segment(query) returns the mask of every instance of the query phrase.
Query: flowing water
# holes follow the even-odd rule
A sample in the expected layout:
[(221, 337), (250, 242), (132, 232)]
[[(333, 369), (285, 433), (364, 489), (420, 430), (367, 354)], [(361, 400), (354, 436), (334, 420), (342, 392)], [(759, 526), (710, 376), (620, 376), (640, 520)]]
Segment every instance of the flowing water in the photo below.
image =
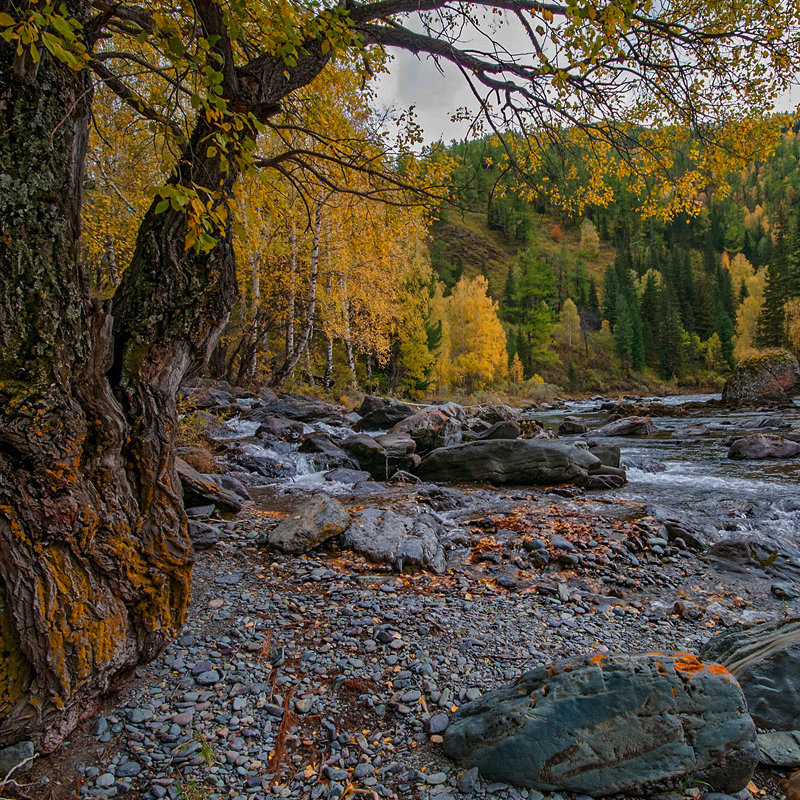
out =
[[(651, 402), (676, 409), (674, 415), (652, 417), (659, 432), (651, 437), (614, 437), (606, 442), (620, 445), (623, 465), (627, 464), (628, 486), (608, 495), (646, 503), (653, 514), (685, 521), (688, 527), (702, 533), (709, 543), (723, 539), (743, 539), (758, 544), (768, 553), (776, 549), (789, 555), (800, 567), (800, 459), (760, 460), (733, 460), (727, 458), (728, 447), (722, 442), (727, 436), (757, 432), (798, 432), (800, 428), (800, 404), (788, 409), (744, 412), (722, 408), (708, 401), (718, 399), (715, 395), (646, 398), (642, 403)], [(567, 410), (534, 415), (554, 431), (566, 415), (579, 416), (592, 429), (605, 422), (608, 412), (601, 409), (601, 400), (567, 403)], [(711, 432), (702, 436), (682, 435), (679, 428), (696, 423), (706, 424)], [(690, 402), (703, 404), (684, 415), (682, 405)]]

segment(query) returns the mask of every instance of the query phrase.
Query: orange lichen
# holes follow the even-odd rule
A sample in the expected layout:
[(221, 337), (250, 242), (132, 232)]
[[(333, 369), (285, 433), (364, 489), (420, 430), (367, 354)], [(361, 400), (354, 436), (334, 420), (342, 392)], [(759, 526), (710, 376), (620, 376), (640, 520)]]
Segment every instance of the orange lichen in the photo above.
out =
[(706, 666), (699, 661), (693, 654), (686, 652), (674, 655), (673, 664), (675, 670), (685, 676), (690, 678), (706, 669)]
[(597, 666), (602, 669), (603, 660), (607, 657), (605, 654), (599, 653), (590, 658), (590, 663)]

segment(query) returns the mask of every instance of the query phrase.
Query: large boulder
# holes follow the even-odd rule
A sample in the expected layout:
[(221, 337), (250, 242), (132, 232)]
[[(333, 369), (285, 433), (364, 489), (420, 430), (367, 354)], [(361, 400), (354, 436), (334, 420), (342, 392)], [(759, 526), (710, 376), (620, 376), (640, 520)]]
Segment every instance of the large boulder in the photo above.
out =
[(796, 357), (787, 350), (780, 349), (769, 351), (742, 359), (736, 366), (732, 375), (725, 383), (722, 393), (723, 402), (731, 404), (756, 403), (764, 401), (784, 400), (792, 394), (800, 376), (800, 365)]
[(305, 396), (284, 396), (271, 401), (262, 406), (253, 408), (245, 415), (247, 419), (260, 422), (271, 417), (279, 417), (308, 423), (322, 421), (341, 422), (348, 412), (343, 407)]
[(405, 433), (411, 436), (416, 445), (416, 452), (423, 455), (437, 448), (453, 445), (461, 441), (462, 432), (463, 410), (454, 404), (447, 404), (443, 406), (436, 406), (424, 409), (394, 425), (389, 432), (393, 434), (398, 433)]
[(755, 722), (761, 728), (784, 730), (800, 729), (800, 625), (800, 618), (796, 617), (764, 623), (748, 628), (728, 631), (710, 640), (702, 650), (703, 657), (715, 660), (727, 667), (737, 678), (748, 704), (749, 711)]
[(350, 524), (350, 518), (345, 508), (340, 502), (326, 494), (318, 494), (306, 501), (294, 512), (286, 517), (273, 529), (268, 533), (267, 540), (270, 545), (288, 553), (306, 553), (329, 539), (341, 534)]
[(532, 485), (551, 485), (571, 482), (587, 484), (589, 472), (600, 464), (599, 460), (586, 450), (565, 443), (536, 440), (510, 439), (474, 441), (436, 450), (425, 457), (416, 472), (423, 480), (453, 482), (487, 482), (495, 484)]
[(558, 431), (559, 435), (563, 436), (574, 435), (579, 435), (588, 432), (588, 427), (584, 421), (578, 417), (574, 416), (566, 416), (559, 426)]
[(682, 786), (690, 781), (705, 782), (720, 792), (737, 792), (748, 784), (758, 760), (756, 731), (737, 682), (723, 666), (702, 662), (689, 653), (665, 655), (651, 654), (582, 657), (527, 672), (508, 687), (496, 689), (458, 709), (444, 735), (445, 753), (465, 767), (477, 766), (486, 779), (531, 787), (543, 792), (571, 792), (598, 797), (619, 793), (646, 794)]
[(401, 421), (415, 414), (415, 409), (406, 404), (386, 398), (377, 397), (367, 394), (356, 412), (362, 417), (355, 427), (357, 431), (371, 431), (386, 430)]
[(376, 438), (364, 433), (349, 436), (340, 442), (342, 449), (353, 459), (357, 462), (360, 468), (370, 473), (374, 479), (381, 481), (388, 480), (397, 470), (409, 470), (414, 463), (412, 455), (415, 445), (413, 440), (409, 436), (400, 434), (386, 434)]
[(800, 443), (794, 441), (775, 434), (751, 434), (734, 440), (730, 446), (727, 457), (731, 459), (757, 459), (790, 458), (800, 456)]
[(658, 432), (658, 429), (649, 416), (631, 416), (615, 420), (607, 423), (592, 431), (592, 435), (605, 437), (624, 436), (650, 436)]
[(440, 575), (446, 570), (445, 554), (439, 537), (441, 527), (434, 517), (428, 514), (418, 514), (412, 517), (402, 515), (392, 510), (370, 507), (359, 512), (343, 536), (343, 545), (377, 562), (390, 564), (400, 571), (406, 565), (415, 565), (429, 568)]

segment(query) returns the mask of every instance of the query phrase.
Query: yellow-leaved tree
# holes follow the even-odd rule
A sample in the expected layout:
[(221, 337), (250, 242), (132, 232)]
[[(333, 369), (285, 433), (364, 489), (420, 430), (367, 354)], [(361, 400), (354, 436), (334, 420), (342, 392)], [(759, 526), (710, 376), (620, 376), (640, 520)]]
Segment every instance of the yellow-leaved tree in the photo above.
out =
[(442, 321), (442, 347), (436, 370), (441, 384), (454, 385), (471, 392), (504, 379), (507, 371), (506, 335), (498, 316), (498, 304), (488, 296), (488, 281), (483, 275), (470, 279), (462, 277), (453, 289), (450, 296), (444, 298), (440, 285), (434, 298), (434, 318)]

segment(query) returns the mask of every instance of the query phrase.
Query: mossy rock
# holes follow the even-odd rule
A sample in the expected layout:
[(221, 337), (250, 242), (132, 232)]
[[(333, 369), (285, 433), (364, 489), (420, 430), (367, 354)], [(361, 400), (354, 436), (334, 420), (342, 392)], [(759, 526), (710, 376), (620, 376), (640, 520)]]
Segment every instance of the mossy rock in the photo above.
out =
[(732, 376), (725, 384), (722, 394), (722, 401), (731, 404), (756, 403), (766, 401), (784, 400), (792, 394), (800, 377), (800, 366), (796, 357), (789, 350), (780, 349), (766, 351), (743, 359), (737, 364)]

